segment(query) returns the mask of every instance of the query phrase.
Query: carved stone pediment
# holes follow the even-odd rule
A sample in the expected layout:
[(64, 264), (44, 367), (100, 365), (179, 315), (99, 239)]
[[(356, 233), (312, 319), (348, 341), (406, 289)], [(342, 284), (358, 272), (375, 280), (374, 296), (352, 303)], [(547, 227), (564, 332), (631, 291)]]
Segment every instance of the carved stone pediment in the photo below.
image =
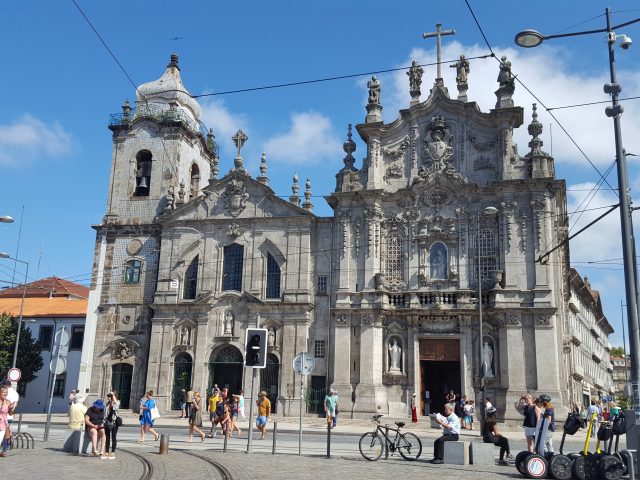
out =
[(427, 128), (425, 136), (423, 152), (423, 165), (421, 165), (418, 172), (418, 177), (414, 180), (417, 182), (431, 181), (434, 177), (443, 176), (460, 183), (467, 183), (466, 179), (454, 168), (451, 162), (454, 154), (454, 149), (452, 145), (452, 136), (447, 123), (441, 114), (436, 114), (432, 118)]
[(232, 179), (228, 184), (222, 196), (222, 198), (225, 203), (226, 210), (231, 216), (236, 217), (246, 208), (246, 204), (249, 198), (249, 195), (243, 181), (236, 179)]
[(418, 321), (419, 332), (432, 333), (459, 333), (460, 329), (458, 317), (453, 315), (445, 315), (443, 316), (419, 316)]
[(140, 344), (139, 344), (133, 340), (124, 338), (126, 339), (118, 339), (111, 342), (106, 346), (105, 353), (110, 353), (111, 358), (114, 360), (125, 360), (132, 356), (135, 356), (136, 352), (140, 347)]
[(418, 237), (426, 238), (431, 237), (449, 237), (457, 234), (457, 219), (453, 217), (446, 217), (437, 213), (436, 215), (430, 216), (426, 218), (419, 223), (419, 230)]

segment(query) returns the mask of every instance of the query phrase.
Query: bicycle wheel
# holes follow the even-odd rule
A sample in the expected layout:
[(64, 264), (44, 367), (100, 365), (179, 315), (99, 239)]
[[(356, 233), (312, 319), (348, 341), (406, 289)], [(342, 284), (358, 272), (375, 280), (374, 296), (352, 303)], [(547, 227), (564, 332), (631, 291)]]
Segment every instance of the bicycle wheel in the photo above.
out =
[(384, 448), (382, 439), (377, 433), (373, 433), (369, 432), (362, 435), (359, 442), (359, 449), (361, 454), (365, 459), (370, 461), (374, 461), (378, 460), (381, 456)]
[(400, 434), (398, 441), (397, 448), (400, 454), (405, 460), (414, 461), (420, 457), (422, 450), (422, 445), (420, 440), (415, 434), (411, 433)]

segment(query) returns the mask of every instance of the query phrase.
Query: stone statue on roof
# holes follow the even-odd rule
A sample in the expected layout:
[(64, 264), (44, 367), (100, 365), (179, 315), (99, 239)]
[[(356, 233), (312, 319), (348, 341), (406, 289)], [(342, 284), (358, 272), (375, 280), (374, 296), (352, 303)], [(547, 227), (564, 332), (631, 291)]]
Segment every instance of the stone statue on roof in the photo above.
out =
[(458, 85), (465, 84), (465, 86), (468, 82), (468, 75), (470, 71), (470, 67), (469, 62), (464, 55), (460, 55), (459, 61), (451, 65), (450, 64), (450, 68), (456, 68), (456, 81)]
[(380, 105), (380, 99), (381, 83), (374, 74), (371, 79), (367, 84), (369, 91), (368, 104), (375, 104)]
[(513, 86), (515, 82), (514, 77), (511, 71), (511, 62), (507, 60), (507, 56), (502, 56), (500, 63), (500, 72), (497, 79), (501, 87), (506, 86), (510, 87)]

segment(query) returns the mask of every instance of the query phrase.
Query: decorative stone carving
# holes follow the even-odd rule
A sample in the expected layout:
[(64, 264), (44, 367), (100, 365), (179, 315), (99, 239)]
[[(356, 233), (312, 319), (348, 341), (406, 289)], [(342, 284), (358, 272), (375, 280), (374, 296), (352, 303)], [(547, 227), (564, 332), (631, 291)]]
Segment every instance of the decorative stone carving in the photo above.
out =
[(134, 355), (136, 349), (141, 346), (133, 340), (125, 339), (121, 339), (112, 341), (111, 343), (107, 345), (107, 352), (110, 351), (112, 359), (122, 361), (127, 359)]
[(485, 377), (494, 377), (493, 360), (494, 354), (493, 349), (489, 342), (485, 340), (483, 344), (482, 356), (483, 358), (483, 365), (485, 369)]
[(470, 71), (470, 67), (469, 62), (464, 55), (460, 55), (459, 61), (451, 65), (450, 64), (450, 68), (456, 68), (456, 78), (457, 88), (459, 92), (458, 100), (467, 102), (468, 79), (468, 75)]
[(446, 217), (442, 215), (432, 215), (420, 222), (418, 237), (448, 237), (456, 234), (456, 219), (452, 217)]
[(402, 164), (398, 163), (394, 163), (396, 164), (391, 164), (387, 169), (385, 174), (383, 178), (388, 184), (392, 178), (401, 178), (402, 176)]
[(374, 324), (374, 316), (370, 314), (365, 314), (367, 315), (362, 315), (361, 320), (361, 325), (364, 326), (370, 326)]
[(227, 236), (232, 237), (236, 237), (240, 236), (240, 232), (238, 223), (232, 222), (231, 224), (227, 226), (227, 233), (226, 231)]
[(422, 202), (426, 205), (436, 209), (439, 209), (448, 204), (453, 200), (454, 196), (453, 192), (443, 188), (439, 187), (435, 187), (424, 192), (421, 196)]
[(403, 158), (405, 154), (407, 148), (410, 144), (410, 140), (409, 136), (405, 136), (399, 146), (393, 149), (389, 148), (382, 148), (381, 151), (384, 156), (393, 160), (398, 160)]
[(389, 373), (394, 374), (401, 374), (402, 356), (402, 347), (398, 343), (397, 337), (393, 337), (389, 341), (387, 347), (389, 358)]
[(503, 322), (505, 326), (517, 326), (521, 325), (521, 313), (517, 311), (513, 311), (515, 312), (509, 312), (505, 313), (504, 319)]
[(375, 75), (371, 77), (371, 80), (366, 84), (369, 90), (368, 103), (371, 104), (375, 104), (380, 105), (380, 100), (381, 84)]
[(459, 172), (454, 169), (450, 162), (455, 150), (451, 147), (452, 140), (452, 136), (449, 131), (448, 126), (444, 118), (441, 114), (436, 114), (432, 119), (427, 129), (424, 150), (424, 158), (426, 165), (419, 168), (417, 181), (429, 181), (436, 175), (443, 175), (458, 182), (466, 183), (466, 181)]
[(502, 56), (500, 62), (500, 71), (497, 80), (499, 84), (499, 89), (495, 92), (497, 99), (496, 108), (509, 108), (515, 106), (512, 97), (515, 90), (515, 77), (511, 71), (511, 62), (507, 60), (507, 56)]
[(117, 356), (120, 360), (124, 360), (131, 356), (132, 349), (131, 347), (126, 340), (123, 340), (118, 342), (115, 349), (113, 350), (115, 351)]
[(172, 185), (170, 185), (166, 196), (166, 204), (164, 208), (164, 212), (169, 212), (176, 209), (175, 187)]
[(539, 327), (546, 327), (551, 326), (551, 317), (545, 314), (540, 314), (536, 316), (535, 321), (535, 325)]
[(419, 316), (418, 320), (419, 332), (432, 333), (459, 333), (460, 330), (458, 318), (457, 316)]
[(226, 335), (232, 335), (233, 333), (234, 316), (232, 312), (228, 310), (225, 314), (224, 319), (223, 326), (224, 324), (224, 329), (223, 334)]
[(336, 317), (336, 324), (339, 326), (348, 326), (350, 322), (350, 320), (349, 315), (345, 314), (341, 314)]
[(225, 207), (231, 216), (236, 217), (245, 210), (249, 196), (243, 181), (232, 179), (227, 186), (222, 196), (225, 202)]
[(135, 256), (133, 255), (138, 255), (142, 249), (143, 245), (141, 241), (138, 239), (133, 239), (128, 243), (127, 248), (127, 253), (130, 255)]
[(422, 76), (424, 72), (423, 68), (414, 60), (413, 60), (408, 72), (405, 73), (409, 76), (411, 103), (412, 105), (418, 103), (421, 92), (420, 88), (422, 81)]
[(496, 171), (496, 167), (489, 158), (481, 155), (474, 160), (473, 166), (473, 170), (476, 171), (487, 170)]
[(469, 143), (473, 146), (474, 150), (480, 153), (486, 153), (494, 149), (496, 145), (498, 140), (496, 137), (490, 138), (480, 138), (474, 133), (469, 132), (468, 137)]
[(493, 289), (501, 289), (501, 283), (503, 279), (503, 271), (501, 270), (495, 270), (491, 271), (492, 281), (494, 282)]
[(356, 223), (353, 228), (354, 232), (354, 241), (355, 253), (356, 257), (359, 256), (360, 250), (360, 243), (362, 227), (360, 223)]

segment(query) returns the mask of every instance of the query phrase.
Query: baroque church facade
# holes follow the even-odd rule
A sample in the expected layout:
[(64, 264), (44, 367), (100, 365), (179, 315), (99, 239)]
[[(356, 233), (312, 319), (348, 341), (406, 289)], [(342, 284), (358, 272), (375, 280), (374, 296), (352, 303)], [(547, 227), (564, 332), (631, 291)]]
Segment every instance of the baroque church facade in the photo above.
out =
[(278, 197), (269, 186), (265, 156), (255, 179), (245, 169), (241, 150), (248, 137), (240, 131), (232, 138), (238, 148), (232, 169), (221, 175), (215, 136), (200, 123), (201, 108), (183, 85), (177, 55), (173, 55), (161, 79), (139, 86), (135, 109), (126, 101), (121, 114), (112, 115), (113, 151), (106, 213), (97, 234), (80, 388), (104, 397), (110, 387), (122, 391), (123, 407), (135, 409), (145, 390), (153, 388), (160, 410), (176, 409), (180, 388), (204, 391), (213, 384), (250, 392), (251, 371), (243, 367), (245, 329), (257, 326), (268, 328), (268, 360), (257, 388), (267, 390), (277, 413), (297, 415), (301, 382), (292, 365), (296, 353), (307, 352), (315, 357), (315, 367), (305, 384), (315, 390), (335, 387), (341, 396), (341, 411), (359, 418), (379, 412), (395, 416), (406, 416), (413, 392), (417, 394), (421, 414), (441, 409), (445, 393), (452, 389), (479, 401), (481, 386), (505, 419), (513, 417), (512, 403), (526, 392), (549, 393), (561, 411), (568, 403), (563, 357), (566, 315), (568, 247), (545, 253), (567, 237), (566, 183), (555, 178), (553, 159), (542, 150), (542, 127), (535, 112), (529, 126), (529, 153), (519, 155), (512, 132), (523, 125), (523, 108), (513, 105), (514, 82), (507, 59), (501, 60), (495, 108), (485, 113), (467, 97), (468, 63), (462, 55), (457, 65), (457, 98), (452, 98), (440, 77), (421, 101), (422, 69), (415, 62), (408, 73), (411, 102), (391, 124), (382, 122), (381, 82), (372, 76), (365, 121), (354, 128), (368, 148), (361, 166), (356, 166), (351, 126), (344, 147), (344, 166), (336, 175), (336, 191), (325, 197), (335, 215), (321, 218), (313, 213), (310, 181), (301, 187), (296, 176), (289, 202)]

